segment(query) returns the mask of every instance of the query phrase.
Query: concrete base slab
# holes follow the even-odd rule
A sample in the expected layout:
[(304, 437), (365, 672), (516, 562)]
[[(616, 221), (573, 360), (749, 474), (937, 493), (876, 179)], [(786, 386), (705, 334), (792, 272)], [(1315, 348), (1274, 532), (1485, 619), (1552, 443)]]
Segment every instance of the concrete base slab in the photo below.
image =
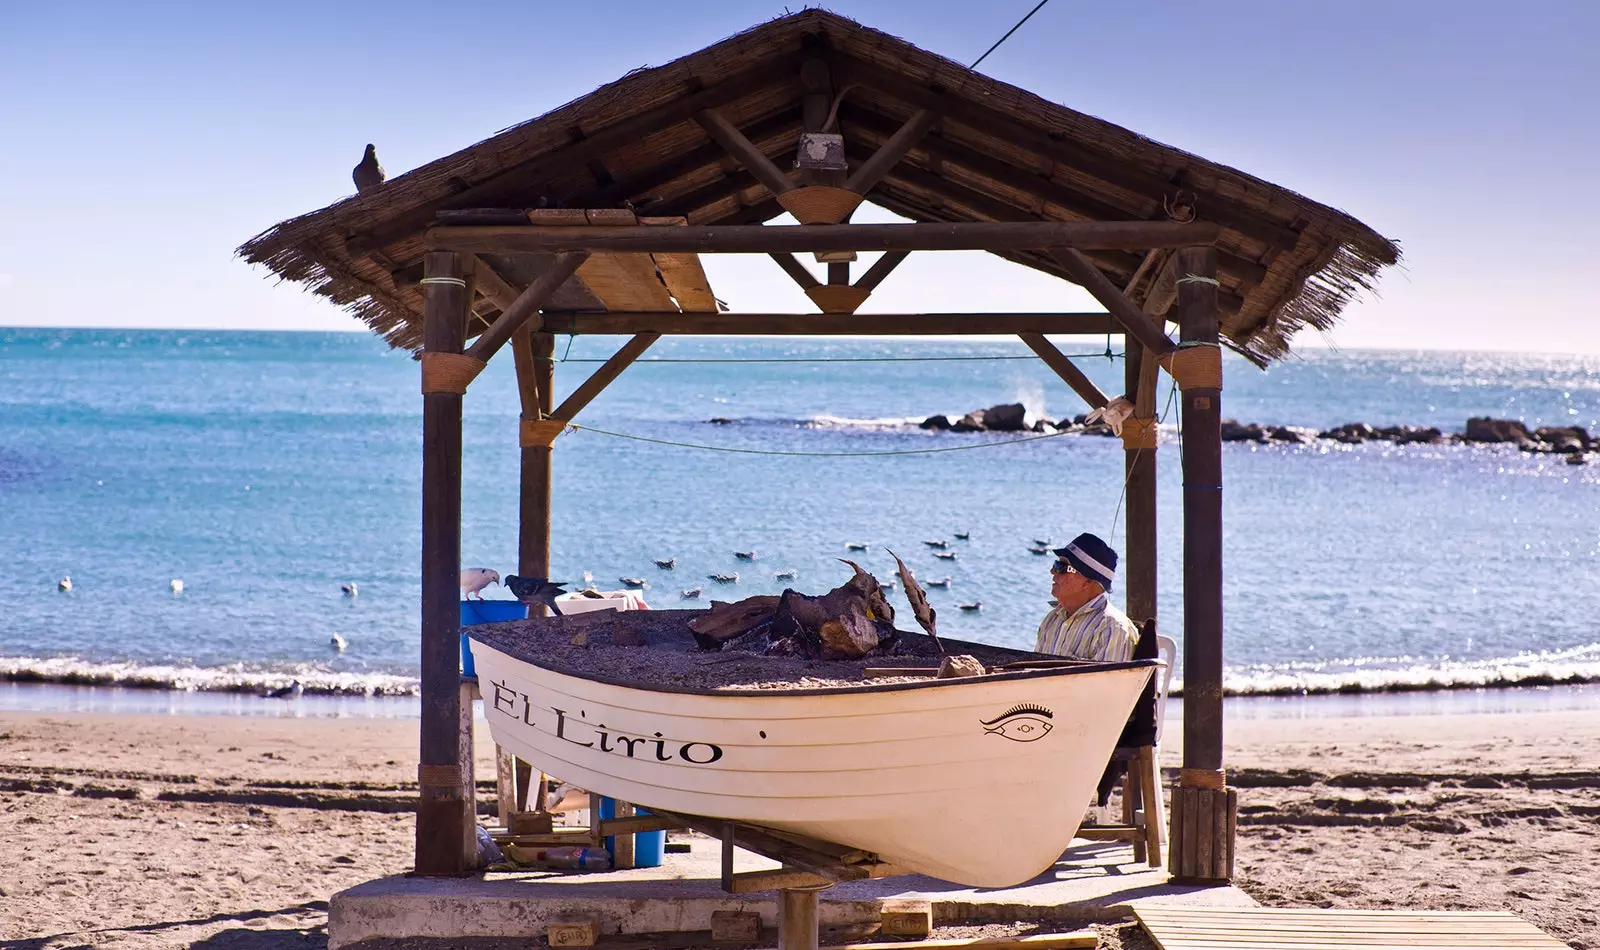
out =
[[(753, 911), (761, 915), (763, 927), (777, 927), (776, 892), (730, 896), (720, 888), (720, 846), (715, 840), (696, 837), (692, 854), (669, 854), (663, 867), (599, 873), (515, 872), (456, 879), (395, 876), (371, 881), (335, 894), (329, 904), (329, 945), (332, 950), (375, 939), (490, 937), (542, 938), (549, 923), (574, 914), (599, 914), (601, 934), (632, 934), (710, 930), (714, 910)], [(971, 888), (914, 875), (837, 885), (822, 893), (818, 909), (823, 927), (876, 922), (881, 901), (919, 898), (932, 902), (935, 923), (1070, 920), (1115, 920), (1130, 917), (1134, 906), (1251, 907), (1257, 903), (1235, 887), (1191, 887), (1169, 884), (1167, 872), (1134, 863), (1129, 845), (1079, 841), (1051, 869), (1031, 882), (1005, 889)], [(740, 850), (734, 864), (739, 871), (776, 867), (774, 862)]]

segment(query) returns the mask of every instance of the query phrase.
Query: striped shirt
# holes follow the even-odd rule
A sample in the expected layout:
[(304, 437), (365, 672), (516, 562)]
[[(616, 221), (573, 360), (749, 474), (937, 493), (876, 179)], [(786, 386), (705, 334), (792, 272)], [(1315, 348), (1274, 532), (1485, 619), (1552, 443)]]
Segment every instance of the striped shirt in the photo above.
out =
[(1133, 622), (1102, 593), (1069, 614), (1061, 607), (1056, 607), (1048, 613), (1039, 626), (1035, 652), (1106, 662), (1125, 661), (1131, 659), (1140, 634)]

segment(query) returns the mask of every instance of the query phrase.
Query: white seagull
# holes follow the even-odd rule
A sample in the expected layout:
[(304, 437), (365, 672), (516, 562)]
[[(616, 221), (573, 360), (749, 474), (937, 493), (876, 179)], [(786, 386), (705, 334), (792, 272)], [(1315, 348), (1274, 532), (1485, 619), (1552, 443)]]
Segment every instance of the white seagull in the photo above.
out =
[(337, 652), (343, 653), (347, 646), (347, 641), (341, 634), (335, 633), (330, 638), (330, 646)]
[(180, 579), (175, 578), (170, 581), (170, 588), (173, 595), (182, 595), (184, 588), (184, 582)]
[(341, 591), (343, 595), (350, 598), (354, 598), (358, 596), (358, 587), (357, 583), (352, 581), (345, 584), (341, 585)]
[(472, 599), (473, 593), (478, 595), (476, 599), (483, 600), (481, 592), (484, 588), (492, 584), (500, 583), (500, 577), (497, 571), (485, 568), (467, 568), (460, 571), (460, 585), (465, 599)]
[(58, 581), (58, 590), (62, 592), (71, 592), (73, 588), (73, 584), (70, 576), (65, 576)]

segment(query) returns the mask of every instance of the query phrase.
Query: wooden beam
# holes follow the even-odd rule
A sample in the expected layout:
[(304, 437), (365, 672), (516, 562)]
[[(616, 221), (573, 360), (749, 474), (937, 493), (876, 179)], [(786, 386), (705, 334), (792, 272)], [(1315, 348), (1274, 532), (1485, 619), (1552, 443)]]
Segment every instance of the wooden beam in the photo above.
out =
[(569, 421), (602, 391), (662, 335), (656, 332), (642, 332), (636, 334), (572, 393), (551, 414), (553, 418)]
[(776, 252), (769, 255), (804, 291), (820, 285), (817, 279), (792, 253), (784, 252)]
[[(625, 199), (636, 199), (638, 213), (645, 215), (657, 214), (656, 203), (644, 201), (648, 193), (708, 167), (727, 161), (727, 152), (720, 144), (712, 141), (687, 151), (680, 153), (657, 165), (632, 173), (628, 177), (613, 184), (581, 192), (566, 203), (572, 207), (613, 207)], [(746, 126), (743, 131), (747, 138), (758, 144), (781, 133), (788, 133), (785, 140), (790, 146), (800, 126), (800, 110), (796, 107), (789, 107)], [(770, 157), (774, 150), (763, 150)]]
[(753, 175), (775, 196), (793, 189), (794, 185), (783, 171), (715, 108), (704, 110), (696, 114), (695, 119), (709, 135)]
[(922, 250), (979, 250), (1002, 251), (1040, 248), (1141, 250), (1152, 247), (1173, 247), (1209, 244), (1220, 232), (1220, 226), (1201, 223), (1123, 221), (1111, 222), (1061, 222), (1057, 221), (822, 225), (653, 228), (638, 226), (599, 226), (582, 228), (539, 226), (434, 227), (426, 233), (426, 247), (481, 253), (523, 253), (575, 251), (733, 253)]
[(475, 358), (487, 362), (501, 346), (541, 308), (590, 256), (586, 250), (560, 253), (549, 269), (528, 286), (501, 314), (492, 325), (479, 336), (466, 354)]
[[(436, 391), (423, 395), (421, 586), (421, 713), (419, 755), (419, 786), (414, 866), (418, 875), (457, 876), (468, 872), (464, 842), (472, 827), (462, 789), (461, 739), (459, 596), (462, 427), (462, 394)], [(462, 352), (468, 308), (463, 262), (455, 252), (430, 252), (425, 257), (425, 278), (443, 279), (424, 285), (424, 343), (427, 354), (458, 354)]]
[(1023, 342), (1064, 381), (1094, 409), (1103, 408), (1109, 401), (1105, 394), (1079, 369), (1042, 334), (1026, 332), (1019, 335)]
[(792, 82), (799, 57), (777, 55), (748, 70), (729, 76), (714, 85), (674, 100), (659, 108), (586, 134), (576, 122), (570, 123), (581, 136), (573, 142), (505, 168), (484, 179), (440, 197), (424, 200), (383, 222), (346, 238), (346, 252), (356, 257), (412, 236), (428, 228), (438, 210), (501, 205), (508, 195), (534, 193), (548, 179), (616, 149), (637, 144), (640, 139), (692, 119), (701, 109), (714, 108), (782, 82)]
[(1174, 350), (1174, 345), (1164, 332), (1162, 327), (1136, 306), (1082, 253), (1072, 247), (1051, 247), (1050, 253), (1072, 280), (1082, 286), (1104, 306), (1126, 330), (1159, 356)]
[(937, 121), (937, 114), (928, 109), (919, 109), (902, 125), (862, 164), (850, 175), (845, 184), (844, 188), (864, 195), (884, 177), (892, 167), (920, 142)]
[(909, 256), (910, 251), (894, 251), (885, 253), (866, 270), (855, 282), (853, 286), (869, 291), (873, 290), (901, 263)]
[(546, 326), (579, 335), (653, 333), (679, 335), (716, 335), (739, 336), (774, 335), (824, 336), (857, 335), (946, 335), (965, 334), (1013, 336), (1029, 332), (1056, 335), (1104, 335), (1111, 320), (1106, 313), (954, 313), (908, 314), (818, 313), (803, 314), (689, 313), (665, 312), (545, 313)]
[(498, 307), (503, 312), (511, 308), (515, 303), (521, 292), (505, 279), (482, 257), (474, 257), (475, 272), (479, 291)]

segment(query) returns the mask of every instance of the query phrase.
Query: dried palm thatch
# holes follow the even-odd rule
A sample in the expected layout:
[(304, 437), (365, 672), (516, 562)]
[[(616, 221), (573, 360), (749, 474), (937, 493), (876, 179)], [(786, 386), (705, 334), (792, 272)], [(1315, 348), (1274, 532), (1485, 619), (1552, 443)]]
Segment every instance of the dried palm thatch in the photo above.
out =
[[(770, 193), (714, 143), (693, 117), (701, 109), (716, 108), (780, 166), (792, 165), (806, 91), (799, 68), (808, 59), (826, 63), (834, 111), (854, 167), (921, 108), (935, 112), (938, 124), (868, 194), (868, 200), (917, 221), (1201, 219), (1224, 226), (1218, 246), (1223, 334), (1237, 350), (1261, 364), (1285, 354), (1296, 331), (1331, 329), (1344, 305), (1372, 287), (1381, 268), (1399, 261), (1399, 247), (1355, 219), (1298, 194), (1044, 99), (824, 10), (808, 10), (768, 22), (661, 67), (638, 70), (567, 105), (318, 211), (278, 224), (240, 247), (240, 255), (343, 305), (397, 347), (420, 347), (422, 234), (442, 213), (487, 208), (639, 208), (642, 215), (681, 215), (694, 224), (760, 223), (783, 212)], [(1158, 298), (1163, 258), (1108, 251), (1090, 255), (1099, 268), (1139, 299)], [(547, 262), (531, 256), (488, 262), (513, 290), (534, 278)], [(548, 310), (603, 308), (579, 276)], [(1059, 266), (1044, 253), (1005, 254), (1024, 265), (1062, 277)], [(473, 305), (486, 318), (497, 310), (491, 299)]]

